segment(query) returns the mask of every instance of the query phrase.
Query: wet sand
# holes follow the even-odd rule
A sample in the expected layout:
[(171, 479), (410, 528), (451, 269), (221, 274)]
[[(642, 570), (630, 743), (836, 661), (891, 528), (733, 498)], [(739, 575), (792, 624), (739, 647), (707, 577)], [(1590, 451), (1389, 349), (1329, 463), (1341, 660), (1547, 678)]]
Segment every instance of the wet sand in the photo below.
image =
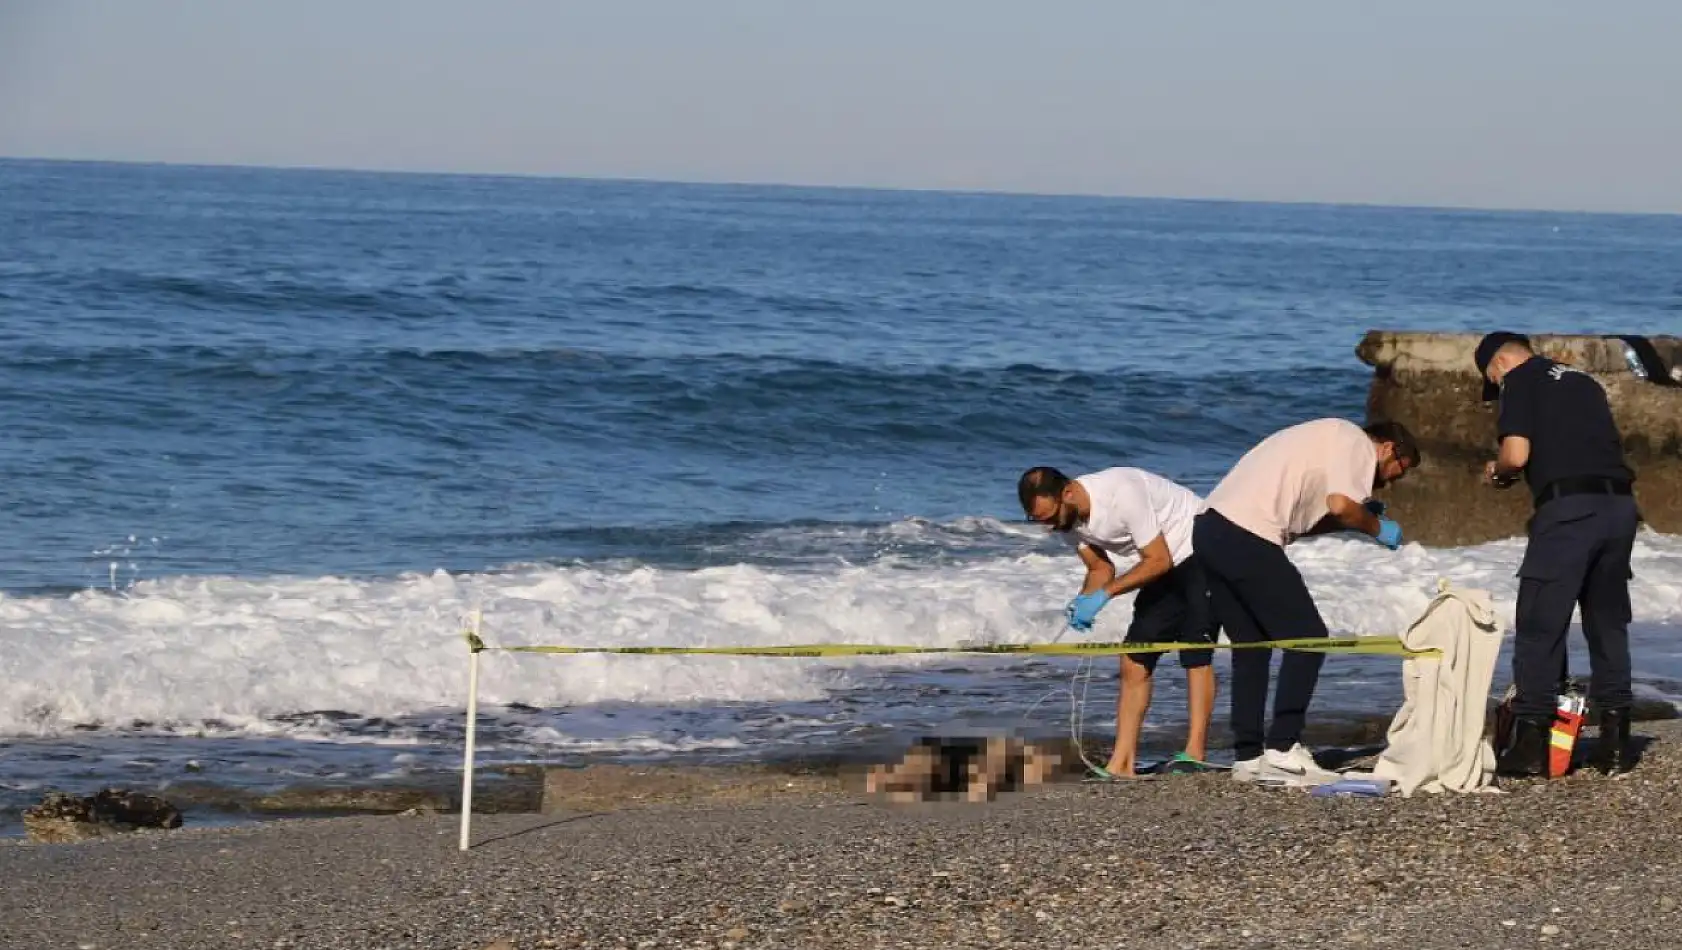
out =
[(1635, 773), (1614, 780), (1594, 774), (1505, 784), (1505, 794), (1325, 801), (1294, 791), (1253, 788), (1214, 774), (1037, 788), (987, 804), (886, 805), (856, 794), (840, 776), (789, 780), (768, 772), (729, 795), (713, 795), (702, 782), (683, 794), (630, 798), (625, 790), (662, 781), (657, 771), (582, 781), (556, 813), (476, 816), (474, 849), (458, 853), (456, 820), (447, 815), (361, 817), (139, 834), (76, 845), (0, 845), (0, 947), (538, 948), (543, 947), (1412, 947), (1675, 947), (1682, 913), (1682, 721), (1637, 723), (1636, 735), (1651, 740)]

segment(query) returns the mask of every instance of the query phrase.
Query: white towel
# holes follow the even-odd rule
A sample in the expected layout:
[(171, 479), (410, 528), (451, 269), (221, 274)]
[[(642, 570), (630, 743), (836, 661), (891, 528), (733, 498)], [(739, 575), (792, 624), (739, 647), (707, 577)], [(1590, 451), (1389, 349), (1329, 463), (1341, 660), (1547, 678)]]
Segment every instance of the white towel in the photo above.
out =
[(1407, 657), (1403, 663), (1404, 701), (1389, 727), (1386, 747), (1370, 775), (1392, 781), (1405, 798), (1417, 790), (1468, 792), (1492, 790), (1496, 755), (1484, 735), (1487, 701), (1502, 638), (1487, 591), (1453, 589), (1440, 581), (1439, 594), (1401, 638), (1408, 649), (1440, 649), (1440, 657)]

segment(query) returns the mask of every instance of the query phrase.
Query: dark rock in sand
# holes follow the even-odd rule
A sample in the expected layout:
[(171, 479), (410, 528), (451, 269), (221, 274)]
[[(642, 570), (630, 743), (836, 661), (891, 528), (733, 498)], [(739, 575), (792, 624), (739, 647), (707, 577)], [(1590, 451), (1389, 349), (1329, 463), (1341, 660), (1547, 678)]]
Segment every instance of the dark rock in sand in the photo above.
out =
[[(1426, 456), (1423, 466), (1385, 493), (1412, 539), (1431, 545), (1463, 545), (1523, 535), (1532, 507), (1523, 484), (1500, 491), (1481, 483), (1484, 463), (1495, 456), (1496, 404), (1480, 402), (1481, 381), (1471, 357), (1482, 334), (1418, 333), (1370, 330), (1355, 350), (1358, 358), (1375, 369), (1366, 407), (1368, 420), (1398, 420), (1415, 433)], [(1606, 388), (1631, 466), (1636, 470), (1636, 497), (1648, 526), (1662, 533), (1682, 533), (1682, 387), (1637, 379), (1625, 363), (1622, 340), (1601, 336), (1535, 334), (1531, 339), (1539, 353), (1590, 373)], [(1670, 375), (1682, 367), (1682, 337), (1649, 337), (1653, 355)]]
[(136, 827), (171, 829), (180, 827), (183, 822), (182, 814), (168, 801), (160, 797), (123, 790), (107, 788), (93, 796), (94, 807), (97, 813), (110, 816), (111, 821)]
[(47, 794), (41, 803), (23, 812), (23, 823), (30, 840), (46, 843), (61, 843), (81, 841), (147, 828), (172, 829), (182, 826), (182, 814), (165, 799), (118, 789), (106, 789), (89, 798), (55, 792)]

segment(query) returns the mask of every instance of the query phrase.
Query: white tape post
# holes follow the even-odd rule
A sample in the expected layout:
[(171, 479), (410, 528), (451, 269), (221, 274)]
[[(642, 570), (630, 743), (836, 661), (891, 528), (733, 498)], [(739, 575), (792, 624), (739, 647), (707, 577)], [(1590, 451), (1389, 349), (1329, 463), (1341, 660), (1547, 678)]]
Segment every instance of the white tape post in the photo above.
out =
[[(465, 851), (469, 850), (473, 785), (479, 664), (481, 650), (472, 648), (469, 654), (470, 658), (464, 758), (459, 850)], [(481, 612), (476, 610), (473, 615), (472, 627), (474, 642), (478, 642), (481, 630)]]

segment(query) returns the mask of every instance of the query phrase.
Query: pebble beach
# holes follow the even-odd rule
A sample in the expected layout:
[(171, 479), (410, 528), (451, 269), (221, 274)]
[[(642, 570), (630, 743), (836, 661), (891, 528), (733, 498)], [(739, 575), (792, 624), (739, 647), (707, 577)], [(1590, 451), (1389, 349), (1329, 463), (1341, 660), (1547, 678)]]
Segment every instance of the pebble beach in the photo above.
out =
[(1584, 770), (1560, 780), (1503, 781), (1495, 794), (1336, 799), (1242, 785), (1218, 774), (1044, 786), (983, 803), (885, 804), (841, 779), (748, 783), (757, 793), (612, 796), (585, 778), (580, 805), (539, 813), (474, 816), (472, 850), (460, 853), (454, 815), (411, 815), (282, 821), (240, 827), (144, 832), (75, 845), (8, 844), (0, 848), (0, 945), (9, 948), (255, 947), (522, 950), (552, 947), (700, 948), (1011, 947), (1406, 947), (1415, 950), (1510, 947), (1675, 947), (1682, 921), (1682, 721), (1637, 723), (1642, 760), (1632, 773), (1611, 779)]

